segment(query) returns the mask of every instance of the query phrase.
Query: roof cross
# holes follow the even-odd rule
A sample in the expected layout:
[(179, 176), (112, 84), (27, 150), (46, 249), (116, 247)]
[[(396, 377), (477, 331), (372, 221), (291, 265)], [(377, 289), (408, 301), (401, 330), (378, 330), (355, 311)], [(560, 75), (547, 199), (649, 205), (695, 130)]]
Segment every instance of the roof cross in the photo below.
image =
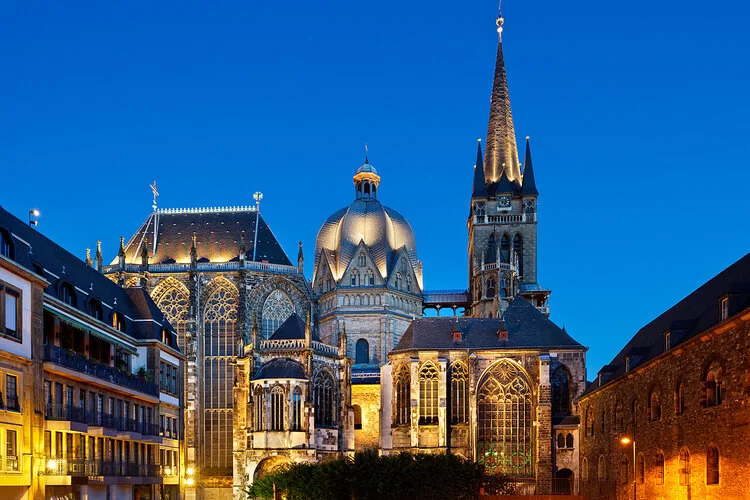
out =
[(157, 208), (157, 198), (159, 195), (159, 193), (157, 189), (156, 180), (154, 180), (152, 184), (149, 186), (151, 189), (153, 194), (153, 198), (152, 207), (155, 212)]

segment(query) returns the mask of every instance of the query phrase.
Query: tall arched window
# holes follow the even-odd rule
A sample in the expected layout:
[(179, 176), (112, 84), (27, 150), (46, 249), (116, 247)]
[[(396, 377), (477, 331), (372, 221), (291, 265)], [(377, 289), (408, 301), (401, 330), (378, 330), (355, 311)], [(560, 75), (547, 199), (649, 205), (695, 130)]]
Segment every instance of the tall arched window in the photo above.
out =
[(641, 453), (638, 457), (636, 469), (637, 473), (637, 480), (639, 484), (644, 484), (645, 480), (645, 461), (644, 457)]
[(718, 450), (715, 446), (711, 446), (707, 449), (706, 456), (706, 484), (709, 485), (719, 484), (719, 454)]
[(329, 372), (323, 370), (317, 376), (314, 382), (315, 425), (318, 427), (333, 427), (336, 423), (335, 411), (336, 405), (336, 397), (337, 393), (334, 380)]
[(665, 461), (663, 452), (658, 451), (655, 461), (655, 468), (654, 466), (655, 474), (655, 484), (659, 485), (663, 485), (664, 483)]
[(495, 263), (497, 259), (497, 243), (494, 231), (490, 236), (488, 242), (487, 249), (484, 258), (485, 263)]
[(661, 408), (658, 393), (655, 391), (653, 391), (649, 399), (649, 417), (650, 421), (655, 421), (660, 420), (661, 416)]
[(616, 401), (614, 409), (614, 423), (616, 432), (622, 432), (624, 429), (624, 413), (622, 408), (622, 404), (618, 401)]
[(410, 423), (410, 382), (411, 378), (409, 368), (407, 364), (402, 364), (399, 368), (394, 377), (395, 385), (395, 416), (394, 420), (396, 424), (406, 424)]
[(594, 413), (592, 409), (588, 408), (586, 412), (585, 423), (585, 430), (586, 436), (590, 438), (595, 436), (595, 422)]
[(152, 294), (154, 301), (163, 313), (165, 317), (177, 331), (178, 335), (178, 345), (183, 352), (185, 348), (184, 338), (187, 333), (187, 326), (189, 307), (189, 292), (184, 285), (172, 277), (168, 277), (157, 285)]
[(523, 239), (520, 233), (517, 233), (514, 238), (513, 242), (513, 246), (514, 252), (518, 258), (518, 274), (521, 278), (524, 274), (523, 272), (524, 266), (523, 243)]
[(365, 285), (370, 286), (374, 286), (374, 274), (372, 269), (368, 268), (365, 273)]
[(581, 470), (581, 477), (583, 481), (587, 481), (588, 479), (588, 461), (586, 457), (584, 457), (582, 461)]
[(528, 477), (532, 476), (532, 457), (533, 453), (532, 440), (533, 429), (532, 425), (531, 388), (526, 376), (517, 364), (509, 360), (501, 360), (490, 367), (480, 382), (477, 395), (477, 441), (478, 459), (488, 470), (514, 476)]
[(680, 415), (683, 413), (685, 408), (684, 403), (684, 390), (683, 383), (679, 382), (675, 390), (675, 414)]
[(285, 398), (284, 389), (280, 386), (275, 386), (271, 391), (271, 431), (284, 431), (284, 414)]
[(236, 288), (224, 277), (216, 277), (208, 286), (206, 303), (203, 310), (203, 344), (204, 360), (202, 388), (204, 413), (202, 467), (216, 470), (217, 473), (231, 470), (233, 463), (232, 455), (233, 445), (233, 399), (232, 395), (234, 378), (232, 361), (235, 354), (238, 295)]
[(264, 416), (265, 412), (264, 390), (262, 386), (258, 385), (255, 388), (253, 397), (254, 409), (254, 423), (253, 427), (255, 431), (260, 431), (265, 430), (265, 420)]
[(565, 437), (563, 433), (558, 433), (557, 440), (557, 447), (558, 449), (562, 449), (565, 448)]
[(360, 266), (361, 267), (366, 265), (366, 257), (364, 252), (360, 252), (360, 253), (358, 257), (358, 266)]
[(468, 371), (466, 365), (460, 361), (455, 363), (451, 366), (450, 375), (451, 423), (453, 424), (468, 423)]
[(286, 294), (279, 290), (273, 290), (266, 299), (263, 306), (261, 314), (262, 322), (262, 337), (266, 339), (270, 338), (273, 334), (281, 325), (284, 321), (290, 317), (294, 310), (293, 303)]
[(601, 482), (606, 481), (606, 464), (605, 459), (603, 455), (600, 455), (598, 460), (597, 473), (598, 480)]
[(554, 369), (550, 377), (552, 408), (552, 415), (561, 416), (567, 416), (571, 414), (570, 388), (569, 383), (570, 377), (567, 369), (563, 364), (558, 364)]
[(496, 283), (494, 278), (493, 277), (489, 277), (486, 281), (486, 296), (487, 298), (491, 298), (495, 297), (496, 293)]
[(350, 285), (353, 286), (359, 286), (360, 282), (360, 278), (359, 271), (358, 269), (354, 269), (351, 271), (350, 278)]
[(689, 452), (687, 448), (681, 448), (679, 456), (679, 485), (690, 485), (690, 456)]
[(566, 448), (574, 448), (574, 438), (572, 433), (568, 433), (566, 437)]
[(419, 424), (438, 424), (438, 372), (437, 367), (430, 361), (424, 363), (419, 372)]
[(723, 371), (721, 366), (718, 362), (714, 362), (709, 365), (705, 379), (705, 396), (706, 406), (715, 406), (721, 404), (723, 399), (722, 390), (722, 385)]
[(296, 386), (292, 393), (292, 409), (291, 430), (296, 431), (302, 430), (302, 391), (299, 386)]
[(508, 263), (510, 256), (510, 239), (507, 233), (502, 235), (500, 246), (500, 256), (503, 262)]
[(369, 344), (367, 340), (364, 339), (360, 339), (356, 341), (355, 363), (360, 364), (365, 364), (369, 363)]

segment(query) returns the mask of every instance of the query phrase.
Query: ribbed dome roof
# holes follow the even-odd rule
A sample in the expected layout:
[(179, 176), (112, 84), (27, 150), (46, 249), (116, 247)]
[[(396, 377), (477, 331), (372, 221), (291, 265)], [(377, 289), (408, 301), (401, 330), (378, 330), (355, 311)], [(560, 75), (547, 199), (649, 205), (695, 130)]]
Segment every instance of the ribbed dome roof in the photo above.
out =
[[(364, 197), (354, 200), (350, 206), (338, 210), (327, 219), (319, 231), (316, 242), (316, 259), (323, 250), (333, 253), (336, 260), (335, 271), (336, 279), (340, 278), (353, 258), (360, 241), (364, 241), (382, 276), (388, 276), (388, 271), (394, 263), (401, 248), (406, 246), (412, 265), (416, 266), (417, 262), (416, 242), (413, 230), (405, 218), (394, 210), (383, 205), (374, 197)], [(372, 168), (368, 172), (376, 172), (370, 163), (366, 163), (359, 167), (357, 174), (364, 172), (363, 167)]]

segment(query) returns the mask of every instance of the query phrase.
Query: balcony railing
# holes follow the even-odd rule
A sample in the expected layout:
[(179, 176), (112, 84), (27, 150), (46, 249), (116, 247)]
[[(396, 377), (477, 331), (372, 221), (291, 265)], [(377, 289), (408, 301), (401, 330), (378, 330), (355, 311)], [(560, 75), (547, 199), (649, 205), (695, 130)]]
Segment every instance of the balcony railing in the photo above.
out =
[(107, 413), (99, 413), (92, 411), (86, 411), (83, 409), (75, 406), (67, 405), (47, 404), (45, 407), (45, 418), (49, 420), (68, 421), (87, 424), (93, 426), (100, 426), (115, 429), (119, 431), (137, 432), (146, 435), (150, 435), (154, 436), (158, 435), (158, 425), (154, 423), (143, 422), (132, 419), (115, 416)]
[(96, 362), (83, 356), (82, 354), (52, 345), (45, 345), (44, 354), (44, 360), (66, 367), (115, 384), (127, 388), (155, 396), (158, 396), (159, 392), (158, 385), (138, 377), (132, 374), (121, 371), (113, 367)]
[(161, 476), (164, 477), (176, 477), (179, 475), (179, 471), (177, 466), (166, 466), (162, 465), (161, 467), (160, 465), (161, 472)]
[(77, 477), (96, 476), (143, 477), (160, 477), (160, 466), (156, 464), (141, 464), (125, 462), (98, 460), (68, 459), (53, 459), (47, 459), (45, 474), (51, 476), (73, 476)]
[(16, 456), (9, 455), (5, 457), (5, 471), (19, 472), (19, 458), (20, 457)]

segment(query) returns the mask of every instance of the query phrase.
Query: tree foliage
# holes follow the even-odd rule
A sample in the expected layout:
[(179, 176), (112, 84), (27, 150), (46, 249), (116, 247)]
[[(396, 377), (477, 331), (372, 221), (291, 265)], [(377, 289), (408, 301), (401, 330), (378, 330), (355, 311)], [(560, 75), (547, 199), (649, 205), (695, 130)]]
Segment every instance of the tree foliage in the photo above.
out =
[(379, 456), (375, 450), (355, 454), (353, 459), (343, 458), (315, 463), (298, 463), (290, 464), (255, 481), (248, 492), (249, 498), (273, 498), (273, 484), (289, 500), (327, 499), (338, 500), (350, 500), (436, 498), (475, 499), (485, 479), (482, 466), (454, 455), (438, 455), (401, 453), (397, 455)]

